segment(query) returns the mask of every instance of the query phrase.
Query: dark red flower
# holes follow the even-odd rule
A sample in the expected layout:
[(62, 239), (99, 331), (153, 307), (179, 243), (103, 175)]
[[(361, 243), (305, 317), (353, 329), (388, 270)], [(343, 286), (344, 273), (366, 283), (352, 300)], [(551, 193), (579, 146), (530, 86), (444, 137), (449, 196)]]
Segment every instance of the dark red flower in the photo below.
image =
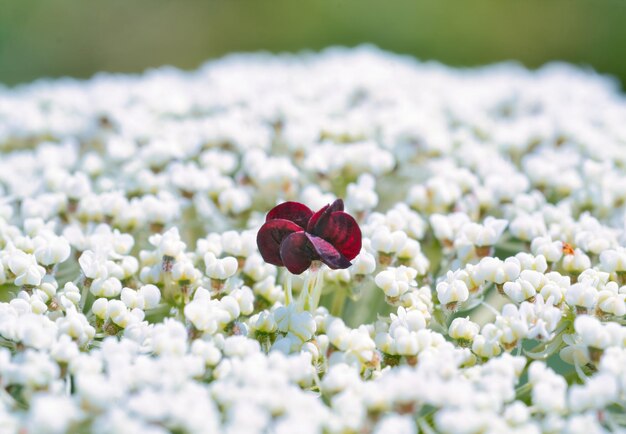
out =
[(257, 245), (262, 256), (266, 262), (279, 266), (285, 266), (291, 273), (300, 274), (306, 270), (314, 260), (320, 260), (332, 269), (341, 269), (349, 267), (353, 258), (360, 252), (362, 240), (361, 231), (356, 221), (348, 214), (343, 211), (344, 207), (342, 199), (337, 199), (331, 204), (325, 206), (314, 214), (306, 205), (296, 202), (285, 202), (273, 208), (266, 216), (266, 221), (257, 234)]

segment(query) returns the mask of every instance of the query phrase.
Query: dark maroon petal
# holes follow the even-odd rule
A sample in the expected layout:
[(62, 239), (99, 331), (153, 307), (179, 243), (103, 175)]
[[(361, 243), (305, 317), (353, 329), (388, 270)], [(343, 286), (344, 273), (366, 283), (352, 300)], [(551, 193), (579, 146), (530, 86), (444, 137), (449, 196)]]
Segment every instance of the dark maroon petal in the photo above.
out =
[(316, 235), (331, 243), (335, 248), (349, 260), (353, 259), (360, 253), (362, 242), (362, 235), (358, 224), (352, 216), (344, 212), (334, 212), (327, 218), (325, 226), (318, 225)]
[(282, 219), (292, 221), (305, 229), (313, 213), (306, 205), (298, 202), (289, 201), (278, 205), (271, 210), (269, 212), (266, 217), (266, 221), (277, 219)]
[(284, 239), (280, 247), (280, 254), (283, 263), (290, 272), (294, 274), (300, 274), (310, 267), (312, 260), (317, 259), (317, 255), (309, 239), (305, 233), (301, 231), (292, 233)]
[(308, 232), (316, 235), (316, 228), (321, 225), (323, 226), (329, 215), (335, 212), (344, 210), (344, 205), (342, 199), (337, 199), (331, 204), (325, 206), (318, 211), (312, 216), (308, 222), (307, 231)]
[(352, 265), (350, 261), (344, 256), (331, 244), (322, 238), (306, 233), (306, 234), (317, 254), (322, 261), (332, 269), (345, 269)]
[(287, 236), (295, 232), (302, 231), (300, 226), (291, 221), (282, 219), (273, 219), (265, 223), (259, 230), (257, 237), (257, 245), (263, 259), (268, 263), (279, 266), (284, 265), (280, 255), (280, 245)]

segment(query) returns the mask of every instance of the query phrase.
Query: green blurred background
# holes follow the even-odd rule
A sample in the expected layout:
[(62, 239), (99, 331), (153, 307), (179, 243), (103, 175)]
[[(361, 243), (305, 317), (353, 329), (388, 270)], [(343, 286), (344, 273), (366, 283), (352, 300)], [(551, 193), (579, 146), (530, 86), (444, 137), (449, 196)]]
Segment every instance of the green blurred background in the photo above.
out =
[(451, 65), (476, 65), (511, 59), (518, 60), (532, 68), (551, 60), (565, 60), (617, 76), (622, 83), (626, 83), (626, 0), (202, 0), (0, 0), (0, 83), (15, 84), (46, 76), (63, 76), (88, 77), (98, 71), (139, 72), (149, 67), (169, 64), (190, 70), (206, 60), (232, 52), (265, 50), (280, 51), (316, 50), (331, 45), (354, 45), (369, 42), (392, 51), (411, 54), (422, 59), (435, 59)]

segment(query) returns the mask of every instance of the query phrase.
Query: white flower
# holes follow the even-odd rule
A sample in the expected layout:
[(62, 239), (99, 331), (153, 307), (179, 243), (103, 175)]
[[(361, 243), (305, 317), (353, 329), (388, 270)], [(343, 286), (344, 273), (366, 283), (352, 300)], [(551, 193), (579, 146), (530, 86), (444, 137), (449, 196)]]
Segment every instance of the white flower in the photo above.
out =
[(163, 323), (156, 324), (152, 331), (152, 339), (151, 346), (153, 351), (158, 355), (165, 354), (178, 355), (182, 355), (186, 353), (188, 345), (187, 338), (187, 333), (183, 324), (175, 320), (166, 318)]
[(553, 300), (549, 298), (546, 301), (539, 293), (533, 303), (527, 302), (523, 302), (519, 307), (520, 316), (525, 320), (529, 327), (526, 337), (530, 339), (549, 340), (553, 338), (553, 334), (563, 315), (561, 310), (553, 305)]
[(93, 281), (89, 289), (92, 294), (98, 297), (105, 297), (109, 298), (116, 297), (121, 293), (122, 289), (122, 285), (119, 279), (113, 277), (108, 278), (98, 278)]
[(509, 348), (517, 344), (522, 339), (526, 337), (529, 331), (529, 327), (527, 319), (522, 312), (519, 312), (516, 306), (512, 304), (506, 304), (502, 309), (502, 314), (496, 317), (495, 325), (501, 332), (500, 341), (504, 346)]
[(120, 265), (122, 273), (116, 277), (124, 279), (127, 279), (131, 277), (136, 274), (139, 268), (139, 262), (135, 257), (131, 256), (124, 256), (121, 261)]
[(370, 274), (374, 272), (376, 268), (376, 261), (374, 256), (368, 252), (363, 249), (352, 262), (352, 265), (349, 269), (352, 274), (357, 275), (366, 275)]
[(413, 239), (408, 238), (400, 249), (397, 250), (396, 254), (398, 258), (403, 259), (411, 259), (416, 257), (421, 254), (421, 247), (419, 242)]
[(128, 287), (124, 287), (121, 292), (121, 296), (120, 297), (123, 303), (130, 309), (135, 308), (144, 309), (144, 301), (142, 296), (140, 296), (138, 292)]
[(223, 191), (219, 194), (218, 201), (221, 211), (226, 213), (239, 214), (249, 209), (252, 203), (252, 200), (247, 192), (241, 188), (230, 188)]
[(338, 363), (330, 367), (328, 372), (322, 380), (321, 385), (324, 393), (331, 394), (335, 394), (349, 387), (354, 387), (359, 385), (361, 381), (359, 377), (358, 372), (354, 367), (344, 363)]
[(523, 402), (519, 401), (515, 401), (506, 408), (504, 414), (504, 418), (509, 424), (514, 426), (523, 424), (529, 420), (530, 416), (530, 410)]
[(17, 250), (12, 252), (8, 262), (9, 269), (16, 277), (14, 282), (16, 286), (38, 286), (41, 282), (45, 274), (45, 269), (37, 264), (35, 256)]
[(471, 408), (465, 409), (457, 409), (457, 410), (450, 408), (436, 413), (435, 417), (436, 427), (445, 433), (451, 433), (466, 434), (477, 433), (485, 430), (490, 425), (490, 421), (494, 419), (494, 414), (489, 412)]
[(548, 266), (546, 258), (542, 255), (535, 256), (524, 252), (521, 252), (515, 255), (515, 257), (519, 262), (522, 270), (534, 270), (542, 273), (546, 272)]
[(369, 174), (361, 174), (356, 183), (352, 183), (347, 186), (346, 197), (346, 205), (352, 212), (362, 212), (370, 210), (376, 207), (378, 203), (378, 196), (374, 189), (376, 182), (375, 178)]
[(253, 285), (253, 290), (255, 294), (272, 303), (282, 298), (283, 294), (282, 287), (276, 285), (275, 280), (273, 276), (269, 276), (262, 280), (263, 281), (258, 282)]
[(597, 306), (600, 311), (619, 317), (626, 315), (626, 294), (622, 293), (623, 294), (618, 293), (618, 288), (614, 281), (607, 284), (604, 289), (598, 292)]
[(75, 284), (71, 282), (67, 282), (64, 286), (62, 291), (60, 291), (59, 296), (62, 305), (67, 309), (69, 308), (69, 302), (72, 305), (77, 306), (81, 299), (81, 293), (79, 288)]
[(608, 347), (611, 341), (611, 337), (607, 328), (603, 326), (597, 318), (586, 315), (582, 315), (577, 317), (574, 323), (574, 327), (577, 334), (581, 337), (582, 343), (590, 347), (601, 349)]
[(376, 345), (369, 335), (369, 331), (365, 325), (363, 325), (358, 328), (350, 330), (343, 341), (343, 345), (338, 348), (342, 351), (344, 351), (346, 359), (349, 360), (355, 357), (359, 362), (364, 363), (370, 362), (374, 359)]
[(416, 285), (414, 280), (417, 275), (417, 270), (405, 266), (401, 266), (396, 268), (390, 267), (388, 269), (377, 274), (375, 278), (375, 282), (378, 287), (382, 289), (386, 296), (392, 298), (397, 298), (408, 292), (411, 287)]
[(148, 284), (150, 285), (144, 285), (140, 287), (138, 291), (139, 295), (143, 298), (144, 302), (145, 309), (151, 309), (157, 307), (160, 302), (161, 297), (161, 293), (159, 289), (154, 285)]
[(444, 305), (448, 305), (452, 303), (461, 303), (467, 301), (469, 297), (469, 290), (466, 283), (464, 281), (452, 278), (452, 274), (449, 274), (447, 280), (438, 283), (436, 288), (438, 300)]
[(156, 234), (151, 236), (149, 240), (150, 243), (157, 248), (158, 255), (162, 257), (177, 258), (184, 250), (186, 246), (185, 243), (180, 240), (180, 236), (177, 228), (173, 227), (163, 234)]
[(226, 339), (224, 343), (224, 347), (223, 351), (225, 356), (234, 357), (232, 356), (240, 357), (244, 357), (251, 354), (257, 353), (261, 350), (258, 342), (254, 340), (248, 339), (243, 336), (231, 336)]
[(503, 286), (504, 292), (514, 301), (518, 303), (533, 297), (540, 291), (544, 284), (545, 280), (544, 274), (533, 270), (522, 270), (519, 278), (514, 282), (505, 282)]
[[(61, 263), (67, 260), (70, 255), (71, 248), (68, 242), (63, 237), (50, 237), (46, 239), (41, 238), (42, 242), (36, 249), (34, 254), (38, 262), (44, 265), (48, 265)], [(36, 237), (35, 242), (38, 244)]]
[(414, 421), (412, 417), (405, 415), (403, 416), (391, 414), (383, 417), (377, 424), (374, 430), (374, 434), (415, 434), (418, 432)]
[(273, 315), (267, 311), (263, 311), (258, 314), (253, 315), (250, 319), (250, 325), (252, 330), (267, 334), (272, 333), (276, 331), (278, 327)]
[(626, 271), (626, 249), (622, 248), (617, 249), (609, 249), (605, 250), (600, 253), (600, 264), (603, 270), (609, 272), (622, 272)]
[(201, 278), (202, 275), (200, 271), (196, 269), (191, 261), (186, 259), (176, 260), (171, 269), (171, 274), (173, 279), (179, 283), (188, 285), (194, 283)]
[(588, 282), (580, 282), (570, 286), (567, 290), (565, 296), (565, 300), (570, 306), (590, 309), (594, 307), (598, 299), (598, 290)]
[(442, 241), (453, 242), (457, 237), (457, 235), (461, 229), (465, 224), (470, 222), (468, 215), (464, 213), (452, 213), (447, 215), (439, 214), (433, 214), (430, 218), (430, 223), (433, 229), (436, 238)]
[(375, 251), (387, 254), (393, 254), (405, 245), (407, 238), (407, 236), (405, 232), (398, 230), (392, 232), (387, 226), (379, 226), (374, 232), (371, 237), (371, 246)]
[(574, 415), (568, 419), (567, 425), (564, 428), (563, 432), (567, 434), (599, 433), (605, 432), (597, 419), (597, 415), (590, 413), (586, 413), (578, 415)]
[(222, 234), (221, 241), (223, 251), (235, 257), (249, 257), (252, 253), (257, 251), (256, 238), (256, 231), (250, 231), (238, 232), (236, 231), (227, 231)]
[(546, 225), (542, 213), (537, 213), (529, 214), (525, 213), (518, 216), (509, 224), (509, 232), (517, 238), (527, 241), (530, 241), (538, 237), (543, 236), (547, 233)]
[(413, 207), (420, 210), (432, 210), (439, 212), (446, 210), (458, 200), (462, 193), (461, 189), (456, 185), (443, 177), (432, 177), (427, 181), (425, 185), (417, 185), (411, 188), (407, 196), (407, 203)]
[(560, 241), (552, 241), (551, 237), (547, 236), (545, 237), (541, 237), (532, 238), (531, 246), (531, 250), (534, 255), (543, 255), (547, 261), (551, 263), (558, 262), (563, 255), (563, 243)]
[(274, 275), (276, 271), (276, 267), (270, 264), (265, 263), (263, 259), (260, 254), (252, 254), (246, 258), (243, 269), (244, 274), (252, 279), (256, 282), (260, 281), (266, 278), (266, 277)]
[(13, 324), (4, 323), (4, 330), (0, 330), (0, 334), (4, 337), (15, 342), (20, 342), (27, 347), (38, 349), (48, 349), (54, 344), (56, 335), (58, 330), (54, 323), (48, 317), (32, 313), (22, 313), (17, 317), (13, 316), (12, 320)]
[[(178, 202), (168, 193), (161, 191), (157, 196), (151, 195), (146, 195), (142, 197), (140, 202), (136, 204), (141, 208), (137, 211), (137, 214), (143, 216), (150, 223), (160, 225), (164, 225), (174, 219), (180, 212)], [(170, 246), (175, 250), (179, 248), (173, 242)], [(172, 236), (172, 241), (175, 241), (176, 236)]]
[(101, 319), (107, 319), (108, 315), (108, 298), (97, 298), (93, 303), (91, 308), (94, 315)]
[(541, 289), (540, 293), (545, 300), (552, 298), (554, 304), (560, 304), (563, 300), (566, 292), (570, 286), (570, 278), (567, 276), (563, 276), (556, 272), (550, 272), (545, 275), (545, 283)]
[(121, 327), (125, 327), (131, 320), (131, 316), (128, 308), (123, 301), (117, 300), (111, 300), (107, 305), (106, 317), (112, 319), (110, 320)]
[(581, 249), (577, 248), (574, 250), (574, 254), (568, 255), (563, 256), (563, 267), (566, 271), (571, 272), (580, 272), (591, 267), (591, 260)]
[(58, 396), (42, 394), (38, 394), (33, 399), (27, 422), (29, 431), (45, 434), (61, 434), (67, 432), (70, 428), (72, 423), (80, 421), (80, 410), (72, 399), (66, 396)]
[(493, 282), (497, 284), (502, 284), (508, 281), (512, 281), (518, 278), (521, 270), (521, 266), (519, 260), (514, 257), (508, 258), (504, 261), (497, 258), (489, 257), (483, 257), (477, 266), (475, 273), (479, 280)]
[(56, 343), (52, 346), (50, 354), (57, 362), (67, 364), (71, 362), (79, 353), (79, 349), (76, 343), (71, 338), (69, 335), (61, 335)]
[(483, 328), (480, 334), (476, 335), (473, 341), (472, 347), (472, 351), (481, 357), (488, 358), (499, 355), (501, 351), (499, 340), (502, 332), (493, 324), (486, 324)]
[(90, 250), (85, 250), (79, 258), (79, 263), (84, 276), (90, 279), (105, 278), (108, 276), (108, 271), (106, 265), (105, 258), (101, 254), (97, 254)]
[(83, 346), (93, 339), (95, 335), (95, 328), (91, 325), (83, 314), (78, 312), (73, 309), (71, 309), (66, 312), (66, 316), (57, 318), (56, 322), (59, 332), (68, 335), (77, 341), (79, 345)]
[(450, 325), (448, 332), (449, 336), (455, 339), (462, 340), (470, 342), (473, 341), (474, 337), (479, 333), (480, 329), (479, 325), (469, 320), (469, 317), (464, 318), (460, 317), (454, 319)]
[(251, 314), (254, 310), (254, 295), (251, 289), (247, 286), (243, 286), (243, 287), (232, 290), (229, 295), (231, 297), (237, 302), (241, 313), (246, 316)]
[(472, 223), (472, 222), (464, 224), (461, 228), (460, 233), (460, 237), (465, 239), (475, 246), (491, 246), (495, 245), (508, 225), (508, 221), (501, 219), (496, 219), (492, 217), (487, 217), (482, 224)]
[[(209, 291), (203, 288), (198, 288), (195, 292), (193, 300), (185, 306), (184, 311), (185, 316), (194, 326), (198, 330), (212, 334), (222, 327), (229, 323), (234, 316), (224, 308), (219, 300), (211, 300)], [(224, 303), (229, 304), (229, 300), (232, 300), (231, 306), (233, 310), (238, 310), (238, 305), (234, 299), (230, 298)]]
[(229, 323), (238, 318), (241, 313), (241, 310), (239, 304), (235, 298), (229, 295), (223, 297), (219, 301), (221, 309), (228, 315), (226, 318), (226, 323)]
[(310, 313), (306, 311), (302, 312), (297, 312), (295, 309), (294, 304), (287, 307), (279, 307), (274, 312), (274, 317), (280, 331), (285, 332), (291, 332), (303, 342), (310, 340), (316, 331), (316, 324)]
[(572, 411), (579, 412), (589, 409), (602, 409), (607, 406), (617, 402), (619, 398), (619, 391), (616, 377), (606, 373), (601, 373), (592, 377), (583, 385), (573, 385), (569, 391), (569, 406)]
[(208, 252), (212, 252), (216, 257), (222, 255), (222, 238), (219, 234), (213, 233), (209, 233), (206, 238), (202, 238), (197, 240), (196, 248), (196, 252), (199, 257), (203, 257)]
[(210, 278), (218, 280), (225, 280), (232, 276), (237, 272), (238, 264), (237, 259), (231, 256), (219, 259), (215, 257), (214, 253), (209, 252), (204, 257), (204, 261), (206, 268), (206, 273)]
[(220, 350), (211, 342), (206, 341), (199, 339), (193, 341), (191, 348), (191, 353), (199, 356), (203, 359), (208, 366), (216, 366), (222, 358), (222, 354)]
[(542, 362), (538, 361), (534, 361), (529, 368), (529, 382), (532, 386), (532, 403), (536, 406), (538, 410), (546, 414), (557, 413), (563, 412), (566, 408), (566, 398), (567, 384), (564, 378), (555, 373)]

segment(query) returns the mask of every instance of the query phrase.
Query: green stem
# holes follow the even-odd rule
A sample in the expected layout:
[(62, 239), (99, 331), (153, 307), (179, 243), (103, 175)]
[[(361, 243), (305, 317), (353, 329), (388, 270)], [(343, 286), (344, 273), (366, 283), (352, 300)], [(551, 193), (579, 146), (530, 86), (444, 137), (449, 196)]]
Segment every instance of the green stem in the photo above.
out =
[(175, 300), (174, 287), (170, 272), (165, 272), (163, 282), (163, 297), (166, 302), (172, 305), (176, 305)]
[(81, 298), (79, 302), (80, 311), (84, 313), (85, 313), (87, 305), (87, 299), (90, 293), (91, 279), (84, 277), (82, 287)]
[(309, 311), (312, 313), (317, 309), (321, 296), (322, 289), (323, 275), (318, 269), (313, 269), (312, 272), (313, 274), (311, 282), (311, 287), (309, 301)]
[(299, 295), (297, 306), (299, 311), (303, 311), (308, 309), (309, 295), (309, 289), (311, 278), (311, 273), (309, 272), (306, 276), (303, 283), (301, 291)]
[(331, 315), (337, 317), (341, 317), (346, 300), (347, 296), (347, 290), (343, 287), (339, 287), (334, 293), (330, 311)]
[(292, 282), (292, 277), (293, 275), (289, 272), (287, 272), (285, 276), (285, 283), (286, 287), (285, 298), (285, 305), (288, 306), (292, 303), (293, 299)]
[(528, 395), (532, 389), (532, 384), (528, 382), (516, 388), (515, 392), (516, 394), (516, 399), (521, 399)]
[(420, 418), (416, 421), (420, 429), (420, 431), (426, 434), (435, 434), (436, 432), (428, 423), (424, 418)]

